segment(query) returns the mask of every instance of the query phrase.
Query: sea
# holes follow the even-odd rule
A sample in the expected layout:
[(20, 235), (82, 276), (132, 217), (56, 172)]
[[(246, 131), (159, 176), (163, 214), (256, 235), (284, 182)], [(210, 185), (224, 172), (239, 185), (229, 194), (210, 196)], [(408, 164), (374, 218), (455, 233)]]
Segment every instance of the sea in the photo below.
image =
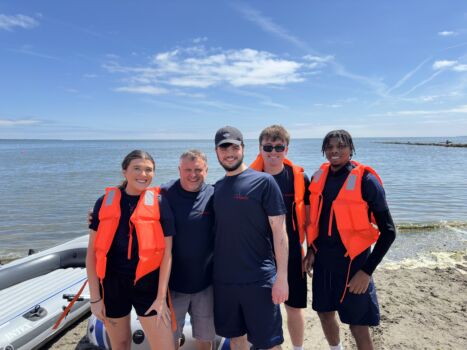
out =
[[(11, 260), (28, 254), (29, 249), (39, 251), (87, 233), (87, 213), (107, 186), (118, 185), (122, 180), (120, 165), (124, 156), (134, 149), (142, 149), (152, 154), (156, 162), (156, 171), (153, 186), (178, 178), (178, 160), (181, 153), (189, 149), (198, 149), (207, 153), (209, 168), (207, 182), (214, 183), (225, 174), (217, 161), (212, 140), (130, 140), (100, 141), (32, 140), (0, 140), (0, 261)], [(465, 260), (467, 233), (467, 148), (424, 146), (409, 144), (393, 144), (389, 142), (438, 143), (446, 142), (447, 137), (434, 138), (358, 138), (354, 140), (356, 151), (353, 159), (373, 167), (382, 178), (390, 210), (397, 226), (397, 238), (383, 261), (388, 265), (409, 262), (413, 265), (440, 263), (442, 259)], [(325, 159), (321, 154), (321, 139), (295, 139), (290, 143), (288, 156), (293, 162), (302, 166), (310, 177)], [(248, 165), (258, 154), (258, 140), (245, 140), (245, 161)], [(467, 137), (448, 138), (452, 143), (467, 143)]]

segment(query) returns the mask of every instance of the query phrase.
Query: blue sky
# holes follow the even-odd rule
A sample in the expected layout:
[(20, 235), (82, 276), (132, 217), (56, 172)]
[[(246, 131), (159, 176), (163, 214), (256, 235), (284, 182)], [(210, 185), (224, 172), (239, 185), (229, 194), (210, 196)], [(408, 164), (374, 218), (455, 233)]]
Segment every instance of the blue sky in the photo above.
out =
[(466, 0), (320, 1), (187, 1), (161, 1), (149, 0), (127, 1), (0, 0), (0, 138), (117, 139), (174, 139), (211, 138), (218, 128), (227, 124), (237, 126), (248, 137), (255, 138), (263, 127), (275, 123), (282, 123), (295, 138), (322, 137), (331, 129), (346, 128), (356, 137), (399, 136), (467, 136), (467, 4)]

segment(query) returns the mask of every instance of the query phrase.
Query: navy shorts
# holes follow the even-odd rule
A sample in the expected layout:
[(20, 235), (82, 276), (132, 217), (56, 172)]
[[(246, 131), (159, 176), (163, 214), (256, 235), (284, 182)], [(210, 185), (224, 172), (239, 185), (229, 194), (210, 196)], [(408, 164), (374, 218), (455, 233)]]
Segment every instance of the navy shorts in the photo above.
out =
[(282, 344), (284, 340), (282, 329), (282, 319), (279, 305), (272, 304), (272, 287), (270, 283), (266, 283), (266, 285), (256, 284), (237, 285), (214, 283), (214, 317), (216, 333), (223, 337), (228, 338), (240, 337), (246, 334), (249, 342), (256, 348), (270, 348)]
[(364, 294), (357, 294), (351, 293), (347, 290), (343, 302), (340, 302), (346, 283), (347, 271), (338, 271), (328, 270), (319, 265), (315, 265), (313, 270), (312, 289), (313, 296), (312, 309), (318, 312), (324, 312), (337, 311), (341, 322), (351, 325), (356, 325), (375, 326), (379, 325), (380, 317), (379, 307), (374, 284), (372, 277), (367, 290)]
[(291, 248), (289, 253), (288, 268), (288, 275), (289, 295), (288, 300), (284, 302), (288, 306), (296, 308), (306, 308), (307, 304), (307, 280), (306, 273), (302, 275), (302, 255), (300, 246), (298, 246), (298, 250), (292, 252)]
[(153, 316), (158, 313), (153, 310), (150, 314), (145, 315), (146, 312), (153, 303), (157, 296), (159, 276), (158, 269), (143, 277), (134, 286), (134, 277), (123, 274), (107, 269), (105, 277), (103, 281), (105, 312), (107, 317), (114, 318), (119, 318), (127, 316), (131, 311), (133, 306), (138, 316), (142, 317), (147, 316)]

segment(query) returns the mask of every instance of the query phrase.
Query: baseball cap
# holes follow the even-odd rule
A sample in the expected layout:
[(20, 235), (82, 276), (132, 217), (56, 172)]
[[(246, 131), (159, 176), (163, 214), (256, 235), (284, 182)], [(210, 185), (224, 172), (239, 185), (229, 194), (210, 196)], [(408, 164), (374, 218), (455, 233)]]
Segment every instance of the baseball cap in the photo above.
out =
[(215, 146), (217, 147), (223, 144), (229, 143), (238, 145), (242, 145), (243, 143), (243, 136), (241, 132), (236, 128), (231, 126), (226, 126), (221, 128), (216, 132), (215, 139)]

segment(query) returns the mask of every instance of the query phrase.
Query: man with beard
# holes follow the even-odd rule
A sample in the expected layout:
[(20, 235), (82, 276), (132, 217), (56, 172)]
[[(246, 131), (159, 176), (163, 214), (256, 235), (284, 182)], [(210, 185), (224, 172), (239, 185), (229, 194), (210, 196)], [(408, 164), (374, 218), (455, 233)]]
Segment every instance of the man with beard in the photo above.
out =
[(216, 332), (223, 337), (231, 338), (231, 349), (236, 350), (249, 350), (247, 339), (255, 348), (268, 349), (280, 349), (283, 342), (282, 321), (279, 305), (288, 299), (287, 267), (288, 253), (288, 241), (285, 224), (285, 207), (279, 186), (271, 175), (251, 170), (243, 163), (244, 151), (243, 136), (239, 130), (229, 125), (218, 130), (215, 137), (215, 151), (220, 164), (226, 171), (226, 176), (215, 184), (214, 201), (214, 208), (216, 224), (214, 252), (214, 309)]

